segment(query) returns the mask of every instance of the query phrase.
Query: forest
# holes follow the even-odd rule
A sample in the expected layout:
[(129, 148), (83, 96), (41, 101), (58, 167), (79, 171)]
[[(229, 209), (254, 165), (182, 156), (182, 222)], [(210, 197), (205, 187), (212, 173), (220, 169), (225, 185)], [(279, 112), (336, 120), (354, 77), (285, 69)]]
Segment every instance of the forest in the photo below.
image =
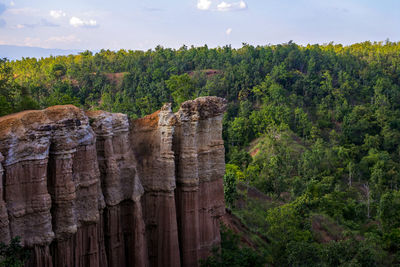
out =
[(203, 262), (203, 266), (338, 266), (379, 266), (400, 265), (400, 42), (380, 42), (365, 42), (346, 46), (334, 43), (302, 46), (291, 42), (277, 45), (255, 46), (245, 44), (237, 49), (227, 46), (215, 48), (182, 46), (179, 50), (159, 47), (147, 51), (105, 50), (95, 53), (88, 51), (76, 55), (41, 58), (25, 58), (15, 61), (0, 59), (0, 116), (28, 109), (39, 109), (58, 104), (72, 104), (87, 109), (98, 109), (127, 114), (134, 119), (156, 111), (166, 102), (171, 102), (175, 111), (182, 102), (201, 96), (212, 95), (227, 98), (229, 105), (223, 121), (226, 156), (225, 197), (229, 211), (243, 223), (251, 240), (252, 248), (237, 244), (241, 238), (222, 227), (223, 239), (222, 248), (214, 251), (214, 255)]

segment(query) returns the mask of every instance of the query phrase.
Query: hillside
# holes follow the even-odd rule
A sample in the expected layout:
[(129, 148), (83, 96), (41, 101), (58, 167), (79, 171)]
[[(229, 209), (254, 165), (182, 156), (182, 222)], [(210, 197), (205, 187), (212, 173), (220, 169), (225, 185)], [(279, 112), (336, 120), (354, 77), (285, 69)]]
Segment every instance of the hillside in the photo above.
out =
[[(128, 114), (130, 118), (139, 118), (158, 110), (165, 102), (172, 102), (172, 110), (177, 110), (182, 102), (200, 96), (211, 95), (226, 98), (228, 105), (223, 122), (223, 134), (227, 167), (225, 177), (225, 199), (231, 211), (254, 236), (255, 240), (246, 242), (261, 245), (259, 257), (268, 264), (275, 266), (384, 266), (400, 264), (400, 107), (400, 43), (381, 43), (364, 42), (346, 46), (335, 44), (301, 46), (291, 42), (285, 44), (254, 47), (246, 44), (237, 50), (227, 46), (211, 49), (206, 46), (175, 49), (159, 47), (146, 51), (101, 51), (97, 53), (86, 52), (75, 55), (1, 63), (0, 108), (1, 115), (29, 108), (41, 108), (57, 104), (74, 104), (87, 109), (100, 109)], [(263, 197), (254, 199), (242, 184), (258, 190)]]

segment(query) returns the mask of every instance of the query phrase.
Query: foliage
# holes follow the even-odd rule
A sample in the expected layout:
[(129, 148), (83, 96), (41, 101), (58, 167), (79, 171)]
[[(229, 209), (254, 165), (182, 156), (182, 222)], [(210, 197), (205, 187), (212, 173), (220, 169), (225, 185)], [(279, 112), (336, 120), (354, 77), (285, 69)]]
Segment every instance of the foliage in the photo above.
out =
[(244, 245), (240, 245), (240, 236), (232, 232), (232, 230), (228, 229), (224, 226), (221, 226), (221, 247), (215, 247), (212, 252), (212, 256), (209, 257), (205, 260), (200, 260), (200, 266), (205, 267), (220, 267), (224, 266), (231, 267), (256, 267), (265, 265), (265, 261), (262, 256), (252, 249)]
[(230, 206), (234, 205), (234, 203), (237, 198), (237, 183), (239, 180), (243, 180), (244, 176), (242, 172), (240, 170), (238, 166), (231, 164), (227, 164), (226, 167), (226, 172), (223, 179), (224, 183), (224, 192), (225, 202)]
[(0, 266), (9, 267), (20, 267), (24, 266), (25, 261), (30, 257), (30, 251), (20, 245), (20, 239), (19, 237), (15, 237), (9, 242), (11, 243), (7, 245), (3, 243), (0, 243)]
[(184, 74), (179, 76), (177, 75), (172, 75), (166, 82), (167, 87), (173, 99), (176, 104), (176, 109), (185, 101), (193, 98), (195, 89), (196, 88), (194, 83), (188, 74)]
[(291, 247), (287, 247), (291, 244), (301, 242), (308, 242), (312, 240), (312, 235), (308, 225), (306, 225), (300, 216), (292, 205), (286, 205), (275, 208), (269, 210), (266, 219), (268, 225), (267, 228), (267, 236), (271, 242), (271, 260), (274, 265), (280, 266), (289, 265), (290, 256), (290, 249), (294, 249)]
[[(228, 99), (228, 108), (223, 120), (223, 136), (225, 143), (227, 170), (225, 177), (226, 201), (245, 224), (270, 240), (268, 263), (299, 266), (322, 264), (326, 266), (341, 265), (394, 265), (400, 263), (399, 230), (400, 144), (400, 43), (387, 42), (365, 42), (346, 46), (335, 44), (299, 46), (292, 42), (277, 45), (253, 46), (245, 44), (236, 50), (229, 46), (210, 48), (206, 46), (174, 49), (159, 47), (149, 51), (103, 50), (97, 53), (86, 52), (75, 55), (44, 58), (40, 59), (30, 58), (10, 62), (4, 59), (0, 61), (0, 115), (58, 104), (73, 104), (88, 109), (92, 108), (125, 113), (135, 118), (154, 112), (166, 102), (172, 102), (175, 111), (182, 102), (202, 95), (215, 95)], [(350, 236), (324, 245), (315, 239), (315, 230), (310, 225), (310, 214), (321, 214), (328, 217)], [(261, 205), (235, 188), (240, 183), (256, 188), (266, 195), (263, 200), (270, 203)], [(319, 251), (318, 256), (301, 259), (299, 255), (310, 255), (312, 250)], [(291, 235), (278, 233), (287, 230)], [(244, 210), (237, 203), (249, 209)], [(278, 208), (276, 202), (284, 206)], [(290, 224), (285, 221), (286, 215)]]
[(12, 69), (9, 65), (6, 59), (0, 59), (0, 116), (19, 111), (27, 109), (36, 109), (40, 107), (37, 102), (31, 98), (30, 94), (29, 89), (20, 85), (16, 83), (14, 78)]

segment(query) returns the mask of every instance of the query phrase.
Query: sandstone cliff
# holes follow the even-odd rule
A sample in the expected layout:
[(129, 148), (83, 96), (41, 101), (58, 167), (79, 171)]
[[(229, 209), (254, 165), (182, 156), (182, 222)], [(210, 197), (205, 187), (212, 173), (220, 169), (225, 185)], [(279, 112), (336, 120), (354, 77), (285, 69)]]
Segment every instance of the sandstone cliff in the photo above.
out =
[(0, 211), (0, 241), (7, 242), (14, 236), (20, 236), (24, 245), (32, 248), (34, 252), (28, 266), (197, 266), (198, 260), (207, 256), (212, 246), (219, 243), (219, 219), (224, 213), (225, 207), (223, 197), (224, 151), (222, 137), (222, 118), (226, 104), (225, 100), (215, 97), (204, 97), (183, 103), (179, 111), (174, 114), (168, 104), (156, 113), (137, 120), (129, 120), (126, 115), (97, 111), (84, 112), (73, 106), (56, 106), (40, 111), (28, 111), (0, 118)]

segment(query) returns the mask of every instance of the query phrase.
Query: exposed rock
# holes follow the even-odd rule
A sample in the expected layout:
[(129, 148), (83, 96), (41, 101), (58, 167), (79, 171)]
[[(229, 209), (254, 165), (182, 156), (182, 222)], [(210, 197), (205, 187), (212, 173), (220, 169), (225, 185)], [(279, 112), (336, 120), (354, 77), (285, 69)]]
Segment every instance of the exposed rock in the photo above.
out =
[(140, 201), (144, 191), (138, 176), (136, 160), (130, 145), (129, 136), (129, 121), (127, 116), (123, 114), (113, 114), (101, 111), (95, 111), (86, 113), (92, 122), (92, 126), (96, 134), (97, 138), (96, 144), (97, 148), (97, 159), (100, 171), (101, 188), (104, 195), (104, 200), (107, 205), (104, 214), (104, 232), (109, 266), (148, 266), (148, 261), (145, 234), (145, 228)]
[(225, 100), (217, 97), (204, 97), (183, 103), (177, 114), (176, 132), (174, 136), (174, 145), (177, 173), (176, 177), (177, 185), (177, 199), (178, 221), (180, 233), (180, 244), (182, 256), (182, 262), (184, 266), (197, 266), (199, 259), (204, 258), (208, 255), (212, 247), (220, 242), (219, 227), (219, 217), (223, 215), (225, 210), (222, 178), (225, 172), (224, 149), (222, 135), (222, 118), (226, 105)]
[(149, 248), (148, 252), (151, 266), (180, 266), (180, 256), (176, 215), (176, 208), (174, 192), (176, 188), (174, 154), (172, 148), (173, 135), (174, 131), (175, 117), (169, 104), (163, 106), (161, 110), (143, 118), (132, 121), (131, 128), (131, 140), (132, 148), (138, 161), (138, 171), (145, 190), (143, 201), (144, 221), (145, 219), (147, 241)]
[(198, 260), (209, 255), (211, 247), (219, 243), (219, 219), (224, 213), (222, 177), (224, 173), (224, 150), (222, 138), (222, 115), (226, 107), (225, 100), (215, 97), (205, 97), (183, 103), (180, 109), (175, 115), (168, 104), (159, 111), (144, 118), (130, 121), (126, 115), (97, 111), (84, 112), (73, 106), (56, 106), (40, 111), (28, 111), (0, 118), (0, 202), (0, 241), (8, 243), (11, 237), (20, 236), (24, 245), (33, 248), (33, 256), (27, 265), (37, 266), (197, 266)]
[[(4, 189), (3, 182), (1, 182), (0, 185), (0, 238), (4, 243), (8, 243), (10, 240), (9, 223), (7, 211), (6, 204), (4, 201)], [(2, 180), (3, 176), (4, 170), (2, 166), (2, 162), (4, 161), (4, 157), (0, 152), (0, 177)]]

